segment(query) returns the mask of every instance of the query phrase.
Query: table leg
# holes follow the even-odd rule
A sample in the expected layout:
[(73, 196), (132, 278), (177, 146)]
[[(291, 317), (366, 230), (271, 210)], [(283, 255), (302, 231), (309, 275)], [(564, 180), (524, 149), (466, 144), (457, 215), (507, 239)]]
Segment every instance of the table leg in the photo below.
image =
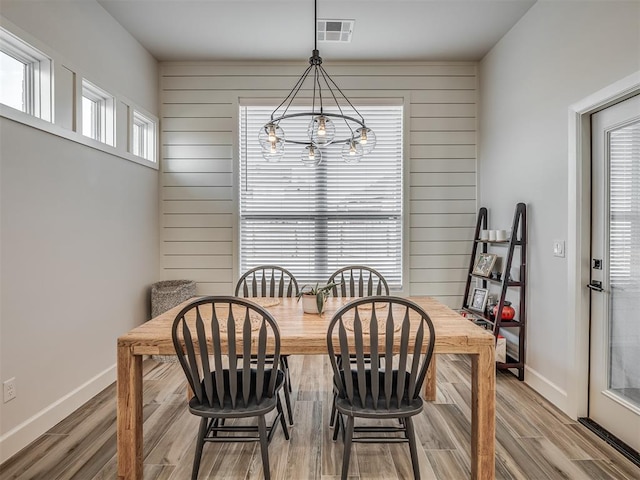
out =
[(430, 365), (429, 365), (425, 379), (424, 390), (424, 399), (427, 401), (435, 401), (437, 393), (436, 380), (436, 359), (438, 355), (434, 354), (431, 359)]
[(495, 386), (495, 347), (487, 346), (482, 348), (477, 355), (472, 355), (472, 401), (471, 476), (472, 480), (493, 480), (495, 476)]
[(118, 480), (143, 480), (143, 466), (142, 457), (143, 453), (142, 378), (142, 356), (134, 355), (128, 346), (118, 346), (117, 361), (117, 446)]

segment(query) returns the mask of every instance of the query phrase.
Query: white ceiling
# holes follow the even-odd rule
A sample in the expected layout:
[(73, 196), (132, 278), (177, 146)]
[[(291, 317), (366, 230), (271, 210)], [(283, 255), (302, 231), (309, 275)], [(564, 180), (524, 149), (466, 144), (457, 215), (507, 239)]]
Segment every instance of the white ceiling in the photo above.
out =
[[(314, 10), (313, 0), (97, 0), (100, 4), (159, 61), (192, 60), (300, 60), (309, 57), (313, 48)], [(332, 19), (355, 19), (352, 43), (318, 43), (320, 54), (327, 60), (479, 61), (503, 35), (523, 16), (537, 0), (318, 0), (318, 17)]]

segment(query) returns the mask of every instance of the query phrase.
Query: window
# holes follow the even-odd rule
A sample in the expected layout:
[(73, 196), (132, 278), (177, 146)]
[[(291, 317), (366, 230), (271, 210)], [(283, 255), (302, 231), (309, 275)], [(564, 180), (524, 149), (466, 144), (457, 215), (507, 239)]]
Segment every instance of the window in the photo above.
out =
[(131, 154), (138, 156), (153, 162), (156, 161), (155, 151), (156, 133), (156, 123), (146, 116), (134, 109), (132, 123)]
[(83, 80), (82, 97), (82, 131), (83, 135), (108, 145), (115, 146), (114, 137), (115, 126), (114, 121), (114, 112), (115, 102), (113, 96), (92, 84), (86, 80)]
[[(302, 146), (287, 145), (282, 160), (275, 163), (264, 161), (257, 138), (259, 128), (269, 120), (272, 107), (240, 106), (240, 266), (241, 272), (260, 264), (278, 264), (290, 270), (302, 283), (323, 282), (338, 268), (351, 264), (365, 264), (378, 270), (384, 275), (392, 289), (400, 289), (402, 285), (402, 162), (403, 131), (402, 106), (357, 106), (369, 125), (377, 134), (377, 147), (357, 164), (347, 164), (342, 159), (340, 145), (324, 149), (322, 163), (314, 168), (305, 167), (300, 160)], [(298, 124), (285, 127), (285, 134), (306, 133), (308, 120), (300, 117)], [(302, 109), (291, 106), (289, 113)]]
[(51, 82), (51, 59), (7, 31), (0, 27), (0, 103), (47, 121), (52, 121)]
[(637, 285), (640, 281), (640, 250), (640, 203), (635, 199), (640, 198), (640, 162), (638, 162), (638, 153), (640, 149), (640, 122), (635, 122), (616, 129), (609, 134), (610, 175), (609, 186), (610, 249), (609, 253), (610, 279), (613, 286), (619, 289), (633, 285)]

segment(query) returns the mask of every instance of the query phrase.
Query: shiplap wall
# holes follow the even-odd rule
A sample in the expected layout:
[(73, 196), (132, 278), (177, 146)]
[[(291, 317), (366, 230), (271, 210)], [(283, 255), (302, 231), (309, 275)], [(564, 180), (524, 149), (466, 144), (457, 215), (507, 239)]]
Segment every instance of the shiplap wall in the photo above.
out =
[[(224, 63), (163, 63), (161, 67), (161, 195), (162, 231), (161, 235), (162, 275), (164, 279), (191, 279), (196, 281), (198, 294), (231, 294), (239, 274), (237, 244), (238, 106), (247, 99), (272, 99), (279, 104), (305, 68), (304, 64)], [(350, 100), (383, 98), (405, 99), (405, 193), (409, 219), (406, 235), (405, 294), (434, 296), (453, 307), (460, 307), (476, 215), (476, 112), (477, 90), (476, 65), (456, 63), (326, 64), (326, 68)]]

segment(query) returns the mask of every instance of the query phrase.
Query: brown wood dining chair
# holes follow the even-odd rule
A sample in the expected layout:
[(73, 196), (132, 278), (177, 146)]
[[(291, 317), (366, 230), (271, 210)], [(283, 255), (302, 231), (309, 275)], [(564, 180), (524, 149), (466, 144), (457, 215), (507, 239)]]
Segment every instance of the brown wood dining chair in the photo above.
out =
[[(172, 340), (180, 364), (185, 374), (193, 395), (188, 404), (189, 411), (195, 415), (201, 417), (192, 472), (192, 480), (197, 478), (205, 442), (260, 442), (264, 478), (270, 480), (268, 447), (279, 422), (288, 441), (289, 435), (278, 393), (285, 384), (285, 374), (278, 368), (280, 356), (280, 336), (278, 326), (271, 314), (255, 303), (238, 297), (208, 296), (191, 302), (177, 314), (172, 327)], [(224, 420), (257, 417), (257, 425), (246, 425), (226, 424)], [(264, 417), (276, 408), (277, 414), (269, 426)]]
[[(344, 446), (342, 469), (342, 479), (347, 479), (352, 442), (381, 443), (408, 442), (415, 480), (420, 478), (415, 435), (412, 417), (423, 411), (423, 404), (420, 393), (433, 353), (435, 341), (434, 327), (427, 313), (414, 302), (399, 297), (373, 296), (351, 301), (336, 312), (329, 323), (327, 335), (327, 347), (337, 394), (335, 404), (338, 414), (334, 432), (334, 441), (338, 436), (338, 431), (343, 428)], [(386, 425), (355, 425), (355, 419), (396, 420)]]
[[(262, 265), (253, 268), (244, 273), (237, 282), (235, 289), (235, 295), (241, 297), (269, 297), (273, 298), (292, 297), (297, 295), (299, 291), (298, 283), (295, 277), (291, 272), (284, 268), (276, 265)], [(280, 359), (282, 369), (285, 374), (285, 386), (284, 391), (287, 414), (290, 425), (293, 425), (293, 413), (291, 403), (290, 394), (292, 391), (288, 356), (283, 355)]]

